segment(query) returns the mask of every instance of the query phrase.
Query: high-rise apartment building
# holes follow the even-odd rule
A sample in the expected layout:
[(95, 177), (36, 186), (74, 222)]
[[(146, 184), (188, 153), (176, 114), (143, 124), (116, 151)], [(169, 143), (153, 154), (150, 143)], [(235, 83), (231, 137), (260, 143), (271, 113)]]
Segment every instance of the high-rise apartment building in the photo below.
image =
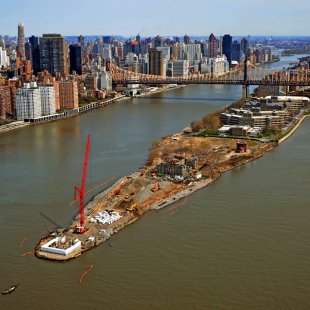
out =
[(70, 54), (70, 74), (74, 73), (73, 72), (74, 70), (77, 74), (81, 75), (82, 73), (82, 53), (81, 46), (77, 45), (71, 45), (69, 46)]
[(232, 56), (232, 36), (228, 35), (230, 34), (225, 34), (223, 37), (223, 43), (222, 45), (223, 53), (226, 57), (228, 62), (229, 62), (229, 66), (231, 66)]
[(173, 43), (172, 50), (173, 59), (178, 60), (176, 59), (180, 59), (180, 45), (179, 43), (175, 43), (174, 45)]
[(26, 60), (31, 61), (31, 46), (29, 42), (26, 42), (25, 45), (25, 58)]
[(232, 60), (239, 62), (240, 62), (241, 58), (241, 46), (240, 42), (239, 42), (235, 40), (234, 42), (233, 40), (232, 47)]
[(172, 76), (175, 77), (186, 77), (188, 76), (188, 72), (189, 62), (186, 60), (176, 60), (172, 62), (172, 69), (173, 71)]
[(184, 37), (183, 41), (185, 44), (189, 44), (190, 42), (190, 37), (189, 36), (185, 34)]
[(25, 83), (23, 88), (19, 88), (17, 91), (16, 102), (16, 110), (17, 120), (22, 120), (32, 118), (37, 118), (41, 116), (42, 116), (41, 98), (41, 94), (39, 88), (38, 89), (36, 83)]
[(44, 115), (51, 115), (56, 113), (55, 97), (54, 86), (43, 86), (37, 87), (37, 82), (32, 82), (30, 83), (25, 83), (23, 88), (19, 88), (17, 91), (16, 100), (16, 109), (17, 119), (20, 120), (31, 119), (40, 117)]
[(54, 92), (54, 86), (41, 86), (39, 87), (41, 98), (41, 111), (42, 115), (52, 115), (56, 113), (55, 90)]
[(201, 64), (201, 73), (205, 74), (206, 73), (211, 74), (215, 76), (223, 74), (229, 71), (229, 64), (227, 60), (225, 55), (221, 55), (223, 56), (218, 56), (215, 58), (205, 58)]
[(5, 118), (9, 115), (15, 115), (16, 109), (16, 87), (14, 86), (0, 86), (0, 118)]
[(219, 55), (221, 56), (223, 53), (223, 37), (221, 34), (219, 42)]
[(163, 53), (162, 51), (158, 51), (156, 48), (152, 48), (149, 52), (149, 74), (154, 75), (158, 75), (165, 76), (165, 69)]
[(5, 68), (9, 66), (10, 65), (9, 56), (8, 58), (6, 50), (1, 47), (0, 48), (0, 68), (4, 67)]
[(202, 44), (184, 44), (181, 46), (182, 52), (181, 51), (182, 58), (183, 60), (187, 60), (189, 61), (189, 65), (192, 66), (197, 65), (202, 58), (201, 45)]
[(34, 74), (37, 75), (37, 73), (41, 71), (40, 60), (40, 51), (39, 42), (39, 38), (35, 36), (32, 36), (28, 38), (31, 45), (31, 59), (33, 71)]
[(67, 73), (67, 48), (65, 40), (60, 34), (43, 34), (43, 36), (40, 40), (40, 60), (41, 70), (48, 70), (52, 75), (56, 75), (58, 73)]
[(159, 51), (162, 51), (163, 52), (163, 56), (166, 61), (166, 62), (170, 61), (170, 47), (168, 46), (164, 46), (160, 47), (157, 47), (158, 52)]
[(5, 50), (6, 48), (6, 44), (3, 38), (1, 38), (0, 43), (0, 47), (4, 48), (2, 49)]
[(59, 81), (59, 95), (60, 109), (75, 109), (79, 107), (78, 92), (78, 88), (77, 81), (69, 80), (67, 81)]
[(85, 46), (85, 40), (84, 36), (80, 35), (78, 38), (78, 43), (83, 49)]
[(22, 59), (25, 59), (25, 36), (24, 25), (21, 23), (19, 23), (18, 26), (18, 35), (17, 46), (17, 50), (20, 54)]
[(112, 38), (111, 36), (103, 36), (103, 43), (107, 44), (111, 44)]
[(99, 69), (101, 70), (98, 72), (97, 79), (97, 86), (100, 91), (100, 89), (104, 89), (107, 91), (111, 91), (112, 89), (112, 76), (110, 72), (106, 71), (104, 67)]
[(242, 38), (241, 41), (241, 51), (245, 54), (243, 55), (248, 56), (248, 48), (249, 48), (248, 44), (248, 40), (246, 38)]
[(219, 45), (219, 41), (218, 40), (214, 35), (212, 32), (210, 36), (209, 35), (208, 46), (208, 57), (213, 58), (218, 56)]
[(93, 75), (87, 75), (85, 79), (85, 87), (88, 92), (93, 96), (94, 96), (95, 92), (97, 89), (97, 75), (95, 74), (91, 74)]
[(162, 46), (162, 38), (158, 35), (157, 35), (154, 40), (154, 47), (156, 48)]
[(112, 58), (112, 54), (111, 45), (106, 43), (104, 43), (104, 44), (101, 51), (101, 57), (106, 60), (110, 61)]
[(56, 111), (59, 110), (60, 110), (60, 105), (59, 90), (59, 83), (55, 80), (53, 81), (53, 85), (55, 96), (55, 101)]
[(141, 43), (141, 37), (139, 33), (136, 37), (136, 41), (139, 43)]

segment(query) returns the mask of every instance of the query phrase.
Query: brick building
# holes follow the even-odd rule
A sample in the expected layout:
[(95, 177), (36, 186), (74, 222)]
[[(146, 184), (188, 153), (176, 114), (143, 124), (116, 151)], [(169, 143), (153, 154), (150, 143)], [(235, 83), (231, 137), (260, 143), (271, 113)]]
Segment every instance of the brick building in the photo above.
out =
[(5, 118), (9, 115), (15, 115), (16, 113), (16, 87), (12, 86), (0, 86), (0, 116), (1, 118)]
[(58, 82), (59, 86), (59, 99), (60, 109), (75, 109), (79, 107), (78, 90), (78, 86), (77, 81), (69, 80), (67, 81), (60, 81)]

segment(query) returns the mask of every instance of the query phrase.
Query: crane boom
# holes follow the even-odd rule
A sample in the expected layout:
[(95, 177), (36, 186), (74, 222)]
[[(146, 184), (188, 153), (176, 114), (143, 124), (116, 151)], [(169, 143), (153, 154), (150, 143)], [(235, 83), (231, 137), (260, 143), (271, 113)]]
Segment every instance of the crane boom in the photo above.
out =
[(80, 198), (80, 206), (79, 210), (80, 216), (80, 227), (78, 227), (77, 231), (81, 233), (85, 232), (84, 225), (84, 218), (85, 220), (84, 212), (84, 203), (85, 191), (87, 175), (89, 158), (90, 148), (90, 135), (88, 135), (85, 151), (84, 158), (83, 166), (83, 170), (81, 186), (79, 189), (79, 187), (75, 185), (75, 189), (77, 190), (79, 194), (75, 197), (76, 199)]

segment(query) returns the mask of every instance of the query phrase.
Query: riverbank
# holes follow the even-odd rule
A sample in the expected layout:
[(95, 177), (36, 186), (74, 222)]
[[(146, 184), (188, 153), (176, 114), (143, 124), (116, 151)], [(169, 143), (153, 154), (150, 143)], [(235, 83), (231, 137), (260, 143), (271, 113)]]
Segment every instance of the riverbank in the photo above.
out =
[(276, 58), (278, 59), (275, 59), (261, 63), (257, 64), (258, 67), (260, 67), (271, 64), (278, 62), (282, 59), (280, 58)]
[(29, 124), (22, 121), (15, 121), (8, 124), (2, 125), (0, 127), (0, 133), (2, 133), (17, 129), (22, 128), (29, 125)]
[[(6, 132), (13, 130), (18, 129), (25, 127), (29, 125), (37, 125), (56, 121), (60, 120), (64, 120), (70, 118), (75, 117), (83, 113), (100, 108), (105, 107), (111, 104), (119, 101), (128, 100), (134, 98), (130, 96), (121, 95), (110, 99), (92, 103), (82, 106), (76, 109), (67, 110), (62, 113), (58, 113), (53, 115), (43, 116), (39, 118), (35, 119), (31, 119), (24, 121), (14, 121), (8, 124), (0, 125), (0, 134)], [(159, 88), (155, 91), (134, 96), (135, 97), (143, 97), (152, 95), (180, 88), (185, 86), (183, 85), (175, 85), (177, 86), (169, 87)]]
[(280, 144), (284, 142), (286, 140), (291, 137), (303, 122), (305, 119), (306, 118), (310, 116), (309, 114), (304, 114), (298, 122), (286, 133), (278, 140), (278, 144)]
[(105, 107), (115, 102), (126, 98), (123, 94), (114, 98), (98, 102), (88, 104), (78, 108), (77, 109), (67, 110), (62, 113), (58, 113), (53, 115), (44, 116), (34, 119), (28, 119), (24, 121), (16, 121), (9, 124), (0, 126), (0, 133), (24, 127), (30, 125), (37, 125), (51, 122), (59, 120), (63, 120), (74, 117), (91, 110), (97, 109), (101, 107)]

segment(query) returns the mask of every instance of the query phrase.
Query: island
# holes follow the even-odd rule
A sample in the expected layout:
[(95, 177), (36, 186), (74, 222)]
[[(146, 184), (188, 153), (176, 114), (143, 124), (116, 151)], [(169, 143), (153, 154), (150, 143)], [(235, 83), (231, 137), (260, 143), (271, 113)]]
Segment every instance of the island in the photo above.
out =
[[(282, 142), (296, 130), (305, 117), (309, 115), (309, 99), (305, 97), (286, 98), (284, 102), (280, 97), (275, 101), (268, 101), (269, 97), (259, 101), (250, 101), (239, 100), (231, 105), (191, 123), (191, 127), (185, 128), (182, 132), (167, 136), (153, 143), (148, 155), (146, 163), (137, 171), (116, 181), (113, 185), (96, 195), (85, 205), (85, 223), (83, 220), (83, 231), (78, 231), (80, 220), (79, 215), (74, 219), (70, 227), (64, 229), (60, 228), (51, 232), (39, 242), (35, 249), (36, 257), (57, 261), (68, 261), (97, 246), (108, 240), (122, 229), (138, 220), (148, 211), (157, 211), (169, 205), (175, 204), (171, 207), (172, 211), (182, 204), (186, 202), (187, 197), (215, 181), (225, 172), (259, 158)], [(261, 121), (267, 122), (266, 130), (259, 131), (256, 127), (240, 125), (232, 125), (226, 124), (233, 120), (234, 114), (239, 121)], [(260, 110), (261, 116), (257, 115), (258, 102), (268, 110)], [(269, 128), (273, 121), (278, 126)], [(273, 110), (277, 109), (282, 113), (276, 114)], [(282, 130), (274, 130), (279, 129), (281, 123)], [(267, 112), (271, 106), (272, 110)], [(283, 117), (282, 122), (279, 115)]]

